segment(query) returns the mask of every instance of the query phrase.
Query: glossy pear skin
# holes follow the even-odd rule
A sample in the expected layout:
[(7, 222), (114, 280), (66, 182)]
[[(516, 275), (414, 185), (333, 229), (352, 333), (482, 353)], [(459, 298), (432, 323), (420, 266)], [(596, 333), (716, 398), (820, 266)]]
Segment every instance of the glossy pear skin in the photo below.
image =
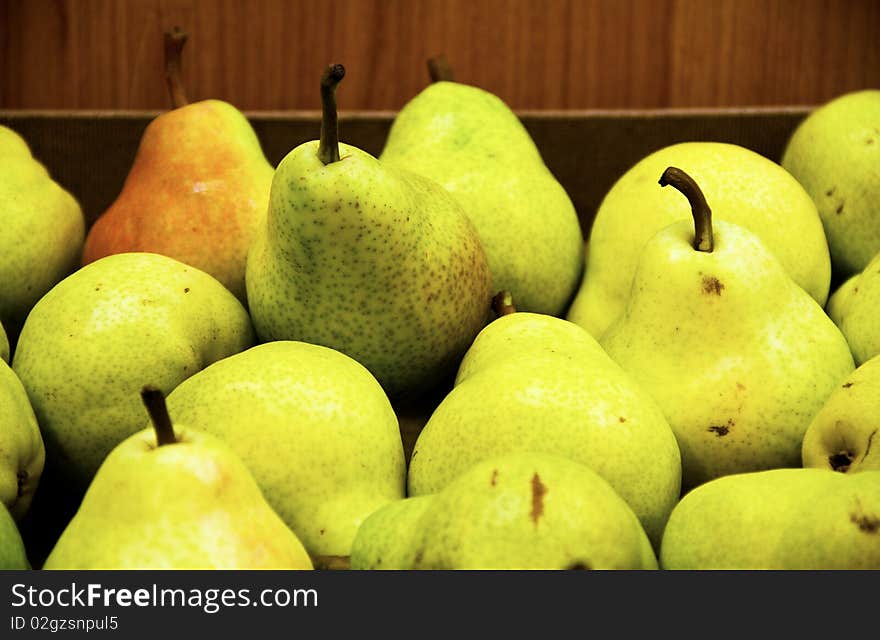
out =
[(43, 164), (33, 157), (25, 140), (14, 131), (0, 124), (0, 229), (0, 254), (3, 258), (0, 263), (0, 322), (4, 325), (10, 342), (14, 344), (27, 315), (39, 298), (78, 266), (85, 236), (85, 220), (77, 199), (53, 179)]
[(326, 347), (293, 341), (272, 341), (218, 361), (181, 383), (166, 399), (172, 419), (220, 437), (251, 470), (267, 500), (313, 555), (347, 556), (356, 531), (363, 519), (380, 506), (405, 497), (405, 462), (401, 436), (392, 406), (378, 382), (363, 366), (342, 353)]
[(294, 149), (280, 162), (273, 181), (266, 225), (257, 232), (247, 263), (247, 292), (251, 314), (260, 341), (298, 340), (335, 348), (364, 364), (391, 397), (429, 388), (454, 371), (458, 361), (488, 318), (491, 298), (488, 264), (475, 230), (458, 203), (436, 183), (408, 171), (388, 168), (370, 155), (354, 147), (340, 143), (340, 160), (325, 166), (317, 156), (318, 141), (310, 141)]
[(510, 290), (516, 298), (518, 310), (558, 315), (564, 312), (578, 286), (583, 266), (583, 236), (577, 214), (569, 196), (547, 167), (529, 133), (513, 111), (498, 97), (482, 89), (456, 82), (440, 81), (429, 85), (400, 110), (394, 120), (380, 158), (382, 162), (420, 173), (440, 183), (460, 201), (476, 228), (488, 256), (493, 291)]
[(730, 475), (714, 479), (685, 495), (671, 515), (663, 539), (660, 555), (660, 568), (670, 570), (841, 570), (880, 569), (880, 471), (865, 471), (854, 474), (842, 474), (822, 469), (786, 468)]
[(639, 256), (646, 242), (658, 231), (677, 220), (692, 220), (689, 204), (677, 191), (657, 188), (657, 179), (668, 166), (680, 167), (697, 182), (713, 210), (713, 218), (736, 223), (757, 234), (782, 264), (787, 273), (821, 305), (825, 304), (830, 287), (831, 267), (828, 247), (816, 206), (802, 186), (781, 166), (753, 151), (737, 145), (712, 142), (686, 142), (665, 147), (645, 157), (624, 173), (606, 194), (598, 209), (590, 232), (586, 266), (582, 282), (566, 318), (583, 326), (598, 339), (625, 308)]
[(879, 251), (863, 270), (842, 283), (829, 299), (827, 309), (828, 314), (840, 329), (846, 338), (857, 366), (880, 354), (880, 253)]
[(133, 164), (120, 194), (89, 230), (83, 253), (83, 265), (108, 255), (125, 252), (151, 252), (163, 254), (200, 269), (215, 277), (241, 300), (246, 302), (244, 277), (247, 252), (255, 230), (264, 220), (274, 168), (263, 155), (259, 140), (246, 117), (232, 105), (218, 100), (203, 100), (160, 114), (146, 128)]
[(253, 346), (254, 336), (249, 318), (240, 301), (210, 275), (167, 256), (149, 253), (126, 253), (109, 256), (83, 267), (60, 282), (36, 304), (26, 323), (13, 359), (13, 369), (23, 383), (44, 436), (49, 464), (64, 472), (67, 478), (83, 489), (114, 445), (144, 427), (144, 413), (138, 393), (144, 384), (155, 384), (167, 393), (185, 379), (214, 361)]
[(802, 459), (804, 467), (816, 467), (850, 473), (867, 469), (880, 471), (880, 354), (863, 363), (834, 390), (811, 422), (804, 436), (802, 447)]
[(679, 221), (658, 232), (645, 246), (637, 268), (632, 291), (624, 314), (609, 328), (600, 342), (610, 356), (638, 383), (657, 400), (677, 437), (682, 455), (684, 489), (690, 488), (720, 475), (771, 468), (800, 466), (800, 445), (808, 424), (834, 389), (855, 367), (844, 337), (813, 298), (795, 284), (759, 238), (745, 228), (722, 220), (713, 220), (715, 247), (711, 253), (693, 249), (694, 221)]
[(114, 448), (96, 474), (77, 512), (62, 534), (43, 565), (45, 569), (312, 569), (311, 561), (303, 545), (268, 505), (246, 466), (219, 440), (196, 430), (177, 426), (175, 443), (157, 446), (155, 431), (150, 428), (134, 434)]
[(21, 519), (27, 511), (36, 489), (45, 464), (45, 449), (40, 430), (25, 389), (15, 373), (6, 362), (0, 361), (0, 500), (16, 520)]

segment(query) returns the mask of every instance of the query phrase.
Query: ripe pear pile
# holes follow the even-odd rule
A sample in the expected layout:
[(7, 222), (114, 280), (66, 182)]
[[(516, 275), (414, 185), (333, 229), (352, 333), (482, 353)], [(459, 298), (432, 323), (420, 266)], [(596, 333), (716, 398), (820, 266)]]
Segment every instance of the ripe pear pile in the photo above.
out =
[[(816, 109), (796, 127), (779, 162), (736, 144), (695, 140), (656, 149), (618, 177), (595, 212), (575, 211), (568, 186), (555, 178), (519, 117), (496, 94), (455, 80), (441, 57), (430, 60), (432, 82), (394, 116), (382, 153), (374, 156), (341, 137), (336, 93), (344, 94), (345, 66), (331, 63), (315, 78), (322, 105), (320, 128), (271, 166), (247, 117), (226, 101), (188, 102), (178, 71), (185, 33), (167, 34), (166, 73), (174, 107), (149, 123), (119, 196), (88, 230), (76, 196), (53, 180), (20, 134), (0, 126), (2, 253), (0, 272), (0, 569), (257, 569), (321, 570), (512, 569), (880, 569), (880, 91), (857, 92)], [(424, 417), (414, 434), (403, 427), (415, 408)], [(585, 235), (578, 216), (593, 219)]]

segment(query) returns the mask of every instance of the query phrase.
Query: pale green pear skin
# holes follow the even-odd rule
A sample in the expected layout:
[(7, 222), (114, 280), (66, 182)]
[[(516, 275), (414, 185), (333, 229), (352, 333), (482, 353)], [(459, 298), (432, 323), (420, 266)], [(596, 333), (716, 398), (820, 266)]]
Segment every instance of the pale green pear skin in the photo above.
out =
[(3, 168), (0, 178), (0, 253), (3, 257), (0, 263), (0, 321), (5, 327), (10, 342), (14, 344), (27, 315), (34, 305), (50, 288), (77, 268), (85, 237), (85, 218), (76, 197), (54, 180), (42, 163), (32, 156), (26, 141), (10, 128), (0, 125), (0, 158)]
[(335, 349), (296, 341), (273, 341), (225, 358), (190, 377), (169, 394), (167, 401), (171, 418), (214, 435), (228, 444), (250, 469), (269, 503), (301, 540), (312, 555), (347, 556), (359, 524), (371, 511), (405, 496), (405, 459), (398, 422), (389, 400), (375, 378), (359, 363)]
[(498, 96), (477, 87), (450, 81), (438, 81), (426, 87), (396, 114), (380, 157), (382, 162), (420, 173), (440, 183), (461, 202), (477, 230), (488, 257), (493, 291), (508, 290), (516, 297), (518, 310), (560, 315), (567, 308), (579, 283), (583, 267), (583, 235), (576, 210), (567, 192), (547, 167), (529, 133), (517, 116)]
[(144, 427), (144, 411), (138, 394), (144, 384), (154, 384), (167, 394), (186, 378), (215, 361), (253, 346), (255, 338), (249, 316), (239, 300), (212, 276), (169, 257), (148, 253), (125, 253), (108, 256), (83, 267), (56, 285), (36, 304), (24, 326), (13, 359), (13, 369), (26, 389), (42, 432), (50, 464), (83, 490), (106, 456), (122, 440)]
[(840, 280), (861, 271), (880, 250), (880, 89), (865, 89), (842, 94), (812, 110), (797, 126), (787, 142), (780, 162), (804, 187), (816, 204), (823, 223), (835, 274)]
[(713, 220), (715, 250), (708, 252), (693, 249), (694, 221), (679, 221), (658, 232), (643, 248), (625, 313), (606, 331), (600, 343), (614, 361), (657, 400), (678, 440), (682, 457), (682, 487), (686, 490), (720, 475), (779, 467), (800, 467), (800, 445), (808, 424), (834, 389), (855, 367), (843, 335), (812, 297), (795, 284), (757, 235), (734, 223)]
[(633, 509), (651, 540), (658, 544), (666, 520), (680, 494), (681, 458), (675, 437), (657, 402), (614, 363), (585, 330), (565, 320), (548, 315), (518, 312), (498, 318), (483, 330), (463, 359), (459, 381), (436, 407), (416, 440), (408, 469), (408, 495), (434, 494), (481, 460), (508, 452), (531, 451), (564, 456), (590, 467), (611, 484)]
[(350, 568), (354, 570), (410, 570), (415, 562), (416, 549), (413, 542), (420, 533), (421, 517), (434, 500), (435, 494), (406, 498), (389, 503), (381, 507), (368, 516), (359, 527), (351, 545)]
[(0, 501), (10, 512), (16, 520), (20, 520), (27, 511), (39, 482), (45, 462), (45, 449), (38, 423), (26, 392), (19, 378), (7, 363), (0, 361)]
[(617, 570), (651, 570), (659, 567), (650, 542), (633, 510), (604, 479), (586, 466), (560, 456), (523, 452), (489, 458), (475, 465), (434, 496), (419, 520), (416, 535), (413, 540), (412, 569), (444, 570), (569, 569)]
[(671, 515), (664, 534), (660, 554), (660, 568), (667, 570), (855, 570), (880, 569), (880, 471), (864, 471), (853, 475), (812, 468), (782, 468), (729, 475), (718, 478), (696, 488), (684, 496)]
[(809, 425), (802, 441), (802, 462), (804, 467), (815, 467), (850, 473), (863, 470), (880, 470), (880, 354), (858, 366), (831, 394)]
[(31, 570), (32, 568), (27, 556), (23, 540), (14, 518), (2, 503), (0, 506), (0, 571), (18, 571)]
[(389, 168), (358, 148), (340, 143), (340, 160), (326, 165), (317, 156), (318, 141), (310, 141), (292, 150), (279, 164), (273, 180), (266, 225), (257, 231), (247, 260), (246, 281), (249, 309), (260, 341), (287, 340), (305, 341), (337, 349), (364, 364), (392, 398), (427, 390), (454, 372), (460, 358), (488, 319), (492, 294), (488, 264), (477, 234), (459, 204), (437, 184), (412, 172)]
[(657, 188), (657, 179), (669, 165), (682, 169), (698, 183), (713, 211), (713, 218), (734, 222), (756, 233), (779, 260), (789, 275), (821, 305), (826, 303), (831, 281), (831, 265), (828, 246), (816, 206), (804, 188), (780, 165), (749, 149), (733, 144), (701, 141), (674, 144), (651, 153), (625, 172), (605, 195), (596, 213), (588, 239), (587, 263), (581, 284), (566, 318), (583, 326), (598, 339), (624, 309), (631, 290), (633, 276), (643, 245), (658, 231), (677, 220), (693, 218), (687, 200), (674, 190)]
[(176, 442), (158, 446), (153, 428), (137, 432), (119, 444), (107, 457), (94, 477), (78, 510), (59, 538), (42, 567), (46, 570), (147, 569), (313, 569), (311, 559), (301, 542), (268, 505), (248, 469), (220, 439), (179, 424), (175, 429)]
[(826, 309), (829, 316), (834, 321), (846, 338), (857, 366), (862, 364), (880, 353), (880, 251), (862, 271), (843, 282), (831, 296)]

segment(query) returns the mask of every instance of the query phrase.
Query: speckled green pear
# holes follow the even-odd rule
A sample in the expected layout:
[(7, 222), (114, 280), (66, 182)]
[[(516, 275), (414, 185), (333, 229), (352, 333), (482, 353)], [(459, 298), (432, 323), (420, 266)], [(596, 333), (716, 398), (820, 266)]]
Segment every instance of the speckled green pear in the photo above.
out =
[(657, 180), (667, 166), (676, 166), (684, 170), (699, 183), (717, 218), (744, 226), (758, 236), (782, 264), (787, 273), (821, 305), (825, 305), (831, 281), (831, 265), (827, 243), (817, 208), (804, 188), (780, 165), (749, 149), (733, 144), (700, 141), (674, 144), (651, 153), (625, 172), (608, 191), (600, 204), (590, 231), (586, 266), (582, 282), (566, 318), (583, 326), (598, 339), (607, 328), (623, 311), (631, 291), (633, 276), (642, 248), (654, 234), (674, 221), (691, 218), (687, 201), (678, 194), (657, 188)]
[(844, 281), (831, 296), (826, 307), (827, 313), (840, 329), (846, 338), (857, 366), (880, 354), (880, 251), (863, 270)]
[(0, 503), (0, 570), (4, 571), (21, 570), (28, 570), (32, 568), (28, 559), (23, 540), (15, 519), (6, 508), (4, 504)]
[(137, 393), (144, 384), (155, 384), (166, 392), (210, 363), (253, 346), (254, 335), (248, 314), (238, 299), (212, 276), (169, 257), (148, 253), (125, 253), (108, 256), (83, 267), (57, 284), (35, 305), (24, 326), (13, 359), (13, 369), (25, 387), (41, 429), (47, 450), (47, 463), (66, 478), (66, 483), (84, 489), (106, 456), (121, 440), (144, 427), (144, 413)]
[(53, 179), (43, 164), (33, 157), (25, 140), (13, 130), (0, 125), (0, 160), (3, 168), (0, 172), (0, 254), (0, 322), (4, 325), (13, 346), (29, 311), (41, 296), (78, 266), (85, 236), (85, 220), (77, 199)]
[(411, 556), (413, 569), (549, 569), (648, 570), (657, 568), (657, 560), (647, 535), (630, 507), (602, 477), (586, 466), (563, 457), (529, 452), (521, 452), (488, 458), (475, 465), (434, 496), (419, 519)]
[(459, 203), (437, 183), (405, 169), (388, 166), (363, 150), (339, 142), (336, 125), (335, 88), (345, 73), (341, 65), (330, 65), (322, 78), (324, 113), (320, 140), (305, 142), (288, 153), (277, 166), (272, 184), (266, 224), (257, 230), (246, 264), (246, 286), (250, 312), (260, 341), (287, 340), (303, 341), (331, 347), (359, 361), (371, 372), (393, 400), (427, 391), (453, 374), (460, 358), (489, 317), (491, 299), (489, 266), (476, 231)]
[(660, 569), (671, 570), (845, 570), (880, 569), (880, 471), (865, 471), (854, 474), (843, 474), (823, 469), (805, 468), (784, 468), (734, 474), (717, 478), (696, 488), (684, 496), (671, 515), (664, 534), (660, 554)]
[(838, 278), (845, 278), (862, 270), (880, 249), (880, 144), (880, 89), (865, 89), (842, 94), (813, 110), (794, 130), (783, 152), (781, 163), (804, 187), (816, 203), (824, 228), (835, 273)]
[(843, 335), (812, 297), (796, 284), (758, 236), (744, 227), (719, 219), (707, 226), (715, 244), (707, 249), (694, 248), (702, 234), (695, 232), (695, 219), (678, 221), (661, 230), (643, 247), (625, 312), (607, 330), (600, 342), (608, 354), (643, 388), (657, 400), (677, 437), (682, 457), (684, 490), (721, 475), (772, 468), (800, 466), (800, 445), (808, 424), (834, 389), (855, 367)]
[(434, 502), (435, 494), (402, 499), (384, 505), (368, 516), (359, 527), (351, 546), (350, 568), (356, 570), (408, 570), (412, 568), (416, 550), (413, 542), (420, 533), (420, 520), (425, 511)]
[(583, 235), (575, 208), (568, 194), (545, 164), (531, 136), (514, 112), (497, 96), (480, 88), (453, 81), (440, 80), (428, 86), (404, 106), (395, 117), (379, 159), (384, 163), (412, 170), (439, 182), (460, 201), (476, 228), (488, 256), (493, 291), (510, 290), (516, 298), (519, 310), (558, 315), (565, 311), (578, 285), (583, 268)]
[(298, 538), (269, 506), (247, 467), (222, 440), (180, 422), (172, 423), (165, 413), (165, 425), (147, 428), (128, 437), (111, 451), (95, 475), (80, 506), (58, 540), (42, 567), (46, 570), (143, 569), (313, 569), (310, 557)]
[(657, 403), (612, 361), (587, 331), (563, 319), (544, 314), (517, 312), (497, 318), (481, 332), (463, 359), (458, 383), (439, 403), (416, 440), (409, 468), (408, 481), (409, 495), (434, 494), (482, 459), (515, 451), (533, 451), (565, 456), (588, 466), (608, 481), (636, 513), (649, 537), (657, 544), (666, 520), (680, 494), (681, 460), (675, 437)]
[(850, 473), (867, 469), (880, 471), (880, 354), (860, 365), (832, 392), (807, 429), (802, 442), (802, 461), (804, 467), (815, 467)]
[(0, 501), (18, 521), (27, 511), (39, 482), (45, 462), (45, 450), (38, 424), (26, 392), (19, 378), (6, 362), (0, 361)]
[(167, 396), (171, 418), (217, 436), (227, 443), (250, 469), (270, 504), (302, 541), (312, 556), (348, 556), (357, 528), (368, 514), (385, 504), (405, 497), (405, 459), (397, 419), (385, 392), (366, 368), (351, 358), (331, 348), (295, 341), (272, 341), (221, 360), (190, 377)]

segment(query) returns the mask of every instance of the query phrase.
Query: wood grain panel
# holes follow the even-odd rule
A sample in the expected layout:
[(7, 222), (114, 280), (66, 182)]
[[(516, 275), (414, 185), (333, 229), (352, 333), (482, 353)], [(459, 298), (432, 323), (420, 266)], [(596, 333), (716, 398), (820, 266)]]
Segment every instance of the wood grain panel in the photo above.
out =
[(192, 99), (219, 97), (249, 111), (318, 109), (317, 79), (324, 64), (342, 61), (349, 73), (339, 93), (340, 108), (351, 110), (397, 110), (426, 84), (425, 59), (442, 51), (452, 62), (459, 80), (481, 86), (503, 97), (514, 109), (603, 109), (816, 104), (848, 90), (880, 85), (880, 2), (873, 0), (137, 0), (0, 0), (0, 108), (119, 109), (160, 109), (169, 107), (161, 69), (162, 31), (178, 24), (192, 34), (184, 52), (183, 73)]

